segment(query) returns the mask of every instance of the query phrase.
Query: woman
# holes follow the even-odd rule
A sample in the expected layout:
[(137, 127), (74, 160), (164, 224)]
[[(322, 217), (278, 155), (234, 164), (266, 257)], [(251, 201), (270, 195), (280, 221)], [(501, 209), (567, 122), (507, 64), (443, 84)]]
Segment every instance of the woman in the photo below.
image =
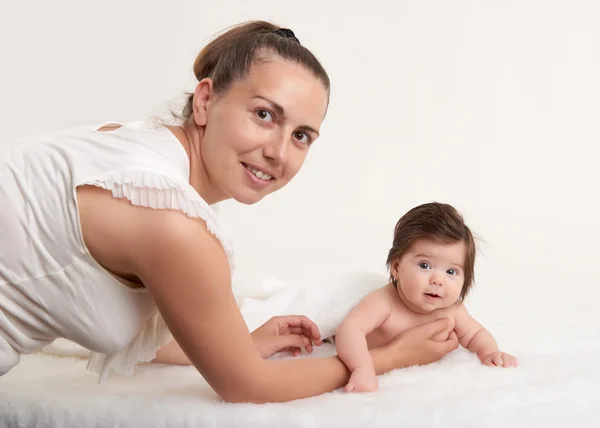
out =
[[(210, 205), (231, 198), (250, 205), (286, 185), (300, 169), (311, 145), (317, 138), (329, 101), (329, 78), (317, 59), (289, 31), (265, 22), (252, 22), (230, 29), (207, 45), (195, 60), (194, 71), (199, 82), (182, 113), (182, 126), (155, 126), (144, 123), (112, 124), (91, 129), (81, 128), (35, 137), (18, 145), (0, 165), (0, 255), (0, 376), (19, 363), (20, 355), (32, 352), (63, 336), (93, 351), (88, 367), (105, 377), (111, 369), (129, 375), (136, 363), (154, 361), (194, 365), (211, 386), (226, 401), (275, 402), (317, 395), (343, 386), (350, 374), (338, 357), (270, 361), (268, 357), (281, 350), (311, 349), (320, 343), (318, 328), (303, 316), (275, 317), (250, 334), (231, 291), (231, 246), (218, 225)], [(377, 373), (411, 365), (433, 362), (457, 347), (456, 338), (438, 344), (429, 338), (448, 326), (441, 320), (404, 333), (389, 345), (372, 351)]]

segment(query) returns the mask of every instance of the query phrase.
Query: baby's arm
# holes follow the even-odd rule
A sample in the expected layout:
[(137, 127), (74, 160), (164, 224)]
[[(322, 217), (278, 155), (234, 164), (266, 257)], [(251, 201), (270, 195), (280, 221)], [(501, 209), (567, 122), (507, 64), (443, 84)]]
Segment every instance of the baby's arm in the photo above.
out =
[(346, 387), (346, 391), (374, 391), (378, 385), (377, 378), (367, 344), (366, 336), (385, 322), (391, 313), (391, 307), (384, 289), (378, 289), (368, 295), (360, 301), (358, 305), (351, 310), (337, 329), (335, 335), (335, 342), (338, 355), (352, 373), (351, 377)]
[(476, 354), (482, 363), (488, 365), (492, 365), (506, 367), (517, 366), (517, 359), (512, 355), (500, 352), (497, 344), (491, 333), (487, 330), (469, 314), (465, 306), (461, 303), (456, 309), (455, 316), (455, 330), (461, 346)]

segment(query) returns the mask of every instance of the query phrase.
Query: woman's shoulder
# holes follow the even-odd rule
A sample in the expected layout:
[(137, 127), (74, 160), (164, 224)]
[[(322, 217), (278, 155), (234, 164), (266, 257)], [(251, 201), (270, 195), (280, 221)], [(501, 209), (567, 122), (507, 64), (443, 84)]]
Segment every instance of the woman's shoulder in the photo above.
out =
[(184, 174), (189, 174), (189, 158), (180, 140), (166, 124), (156, 120), (146, 120), (134, 121), (123, 124), (115, 122), (108, 122), (93, 130), (94, 138), (106, 141), (119, 144), (119, 149), (125, 152), (129, 151), (135, 157), (139, 151), (143, 157), (153, 157), (160, 158), (161, 162), (169, 164), (174, 163)]
[[(184, 177), (171, 174), (167, 172), (133, 166), (112, 171), (79, 183), (78, 187), (91, 186), (109, 191), (113, 198), (127, 200), (131, 206), (164, 211), (176, 212), (185, 215), (181, 218), (200, 220), (205, 224), (206, 229), (218, 238), (228, 253), (232, 253), (232, 245), (221, 226), (216, 210), (203, 199)], [(160, 216), (152, 216), (156, 218)]]
[(5, 156), (10, 158), (15, 162), (27, 163), (34, 159), (42, 162), (51, 159), (58, 161), (60, 165), (68, 165), (74, 175), (91, 176), (103, 172), (133, 166), (161, 171), (167, 174), (188, 178), (189, 174), (189, 158), (179, 139), (163, 124), (149, 119), (124, 123), (114, 121), (84, 125), (75, 125), (19, 137), (14, 139), (5, 152)]
[(220, 246), (227, 257), (231, 269), (233, 269), (233, 260), (229, 245), (223, 238), (208, 227), (208, 222), (201, 217), (190, 217), (180, 210), (166, 209), (153, 209), (140, 204), (135, 204), (124, 198), (115, 198), (108, 192), (96, 186), (84, 186), (77, 189), (77, 195), (82, 235), (87, 249), (93, 258), (109, 271), (122, 276), (135, 275), (135, 267), (139, 262), (141, 257), (148, 257), (149, 253), (163, 254), (167, 252), (198, 251), (207, 246)]

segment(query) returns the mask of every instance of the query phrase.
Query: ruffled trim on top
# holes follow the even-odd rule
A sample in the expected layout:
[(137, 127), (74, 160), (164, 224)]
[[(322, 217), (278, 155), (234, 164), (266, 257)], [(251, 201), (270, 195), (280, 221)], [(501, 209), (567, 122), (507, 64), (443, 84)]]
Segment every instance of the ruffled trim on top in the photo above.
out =
[(235, 269), (233, 245), (230, 240), (219, 228), (216, 213), (198, 194), (189, 184), (163, 174), (149, 171), (126, 171), (113, 174), (109, 174), (107, 178), (82, 183), (82, 185), (92, 185), (110, 190), (114, 198), (126, 198), (134, 205), (158, 209), (165, 209), (178, 210), (193, 218), (200, 218), (205, 221), (208, 230), (218, 238), (222, 245), (228, 258), (231, 274)]
[(161, 315), (157, 311), (148, 321), (133, 342), (118, 353), (109, 355), (92, 352), (90, 354), (87, 366), (87, 370), (95, 372), (99, 374), (99, 383), (105, 381), (109, 375), (111, 370), (123, 375), (129, 376), (133, 375), (135, 367), (138, 363), (150, 362), (156, 358), (157, 350), (163, 346), (171, 342), (172, 336), (168, 328)]
[[(178, 210), (193, 218), (200, 218), (205, 221), (208, 230), (218, 238), (222, 245), (228, 258), (231, 274), (235, 269), (233, 247), (230, 240), (221, 231), (218, 225), (216, 214), (212, 209), (187, 182), (163, 174), (150, 171), (133, 170), (108, 174), (103, 178), (81, 183), (83, 185), (93, 185), (111, 191), (114, 198), (126, 198), (134, 205), (158, 209)], [(92, 352), (86, 369), (100, 374), (100, 383), (106, 379), (111, 369), (118, 373), (129, 376), (133, 374), (136, 363), (152, 361), (156, 356), (156, 351), (171, 341), (172, 337), (161, 315), (157, 312), (150, 319), (136, 337), (128, 346), (117, 353), (109, 355)]]

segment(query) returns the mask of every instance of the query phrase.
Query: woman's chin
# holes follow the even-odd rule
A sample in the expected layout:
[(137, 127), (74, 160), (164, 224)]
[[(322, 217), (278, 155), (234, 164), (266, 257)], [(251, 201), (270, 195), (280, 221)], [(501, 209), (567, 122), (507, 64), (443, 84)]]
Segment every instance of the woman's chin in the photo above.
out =
[(240, 203), (247, 205), (251, 205), (256, 204), (256, 203), (261, 201), (266, 195), (257, 193), (258, 192), (241, 192), (240, 194), (236, 195), (233, 196), (233, 199)]
[(260, 188), (253, 186), (241, 186), (234, 189), (229, 193), (233, 199), (240, 203), (247, 205), (251, 205), (255, 204), (274, 192), (280, 190), (281, 187), (275, 186), (273, 182)]

